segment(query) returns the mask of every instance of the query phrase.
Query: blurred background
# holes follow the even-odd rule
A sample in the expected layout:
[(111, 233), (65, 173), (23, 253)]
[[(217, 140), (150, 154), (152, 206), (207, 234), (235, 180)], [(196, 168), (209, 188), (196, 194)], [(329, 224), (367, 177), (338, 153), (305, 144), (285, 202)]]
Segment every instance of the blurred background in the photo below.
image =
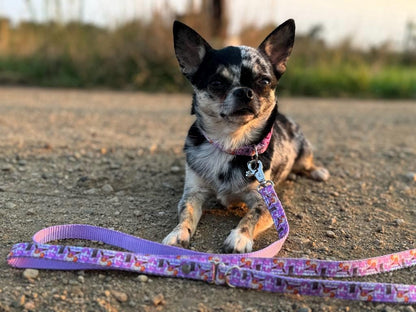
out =
[(294, 18), (297, 25), (297, 37), (287, 73), (282, 77), (279, 92), (288, 95), (301, 96), (381, 98), (416, 98), (416, 0), (314, 0), (267, 0), (263, 1), (185, 0), (0, 0), (0, 84), (79, 88), (101, 88), (158, 92), (189, 92), (190, 87), (180, 73), (174, 54), (171, 30), (173, 20), (177, 19), (188, 24), (204, 36), (215, 48), (240, 44), (257, 46), (272, 29), (289, 18)]

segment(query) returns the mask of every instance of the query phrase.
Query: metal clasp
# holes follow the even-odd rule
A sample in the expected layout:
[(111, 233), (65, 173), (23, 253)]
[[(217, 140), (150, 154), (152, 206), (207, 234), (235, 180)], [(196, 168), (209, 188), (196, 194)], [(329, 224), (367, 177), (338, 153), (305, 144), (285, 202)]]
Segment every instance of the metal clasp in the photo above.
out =
[(246, 171), (246, 177), (252, 177), (254, 176), (259, 183), (261, 183), (265, 182), (265, 178), (263, 170), (263, 165), (261, 161), (257, 159), (252, 159), (254, 160), (250, 160), (247, 164), (248, 171)]
[(254, 176), (259, 183), (259, 185), (257, 188), (258, 192), (262, 188), (268, 186), (266, 185), (270, 185), (274, 186), (274, 182), (270, 180), (266, 180), (265, 177), (263, 169), (263, 165), (261, 161), (256, 158), (251, 160), (247, 163), (248, 171), (246, 171), (246, 177), (252, 177)]

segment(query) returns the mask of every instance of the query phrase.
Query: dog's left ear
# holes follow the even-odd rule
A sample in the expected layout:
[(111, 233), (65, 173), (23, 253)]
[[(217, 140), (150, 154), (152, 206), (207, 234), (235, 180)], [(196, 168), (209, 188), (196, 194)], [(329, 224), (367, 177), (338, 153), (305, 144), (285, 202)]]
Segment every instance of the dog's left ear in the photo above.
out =
[(258, 48), (259, 51), (268, 57), (274, 68), (275, 75), (279, 79), (281, 75), (285, 72), (287, 60), (288, 60), (292, 50), (294, 42), (295, 34), (295, 23), (293, 19), (290, 19), (285, 22), (277, 27), (274, 31), (272, 31), (260, 45)]

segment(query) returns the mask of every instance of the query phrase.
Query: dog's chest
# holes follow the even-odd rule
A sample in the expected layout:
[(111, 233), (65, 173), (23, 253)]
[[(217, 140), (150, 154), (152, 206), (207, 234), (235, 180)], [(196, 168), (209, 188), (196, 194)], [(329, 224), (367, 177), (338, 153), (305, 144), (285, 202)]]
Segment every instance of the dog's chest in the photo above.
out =
[(238, 193), (245, 190), (252, 180), (245, 177), (245, 170), (244, 163), (236, 163), (235, 156), (225, 153), (209, 143), (207, 143), (187, 150), (187, 161), (189, 166), (207, 183), (209, 187), (219, 195), (222, 195)]

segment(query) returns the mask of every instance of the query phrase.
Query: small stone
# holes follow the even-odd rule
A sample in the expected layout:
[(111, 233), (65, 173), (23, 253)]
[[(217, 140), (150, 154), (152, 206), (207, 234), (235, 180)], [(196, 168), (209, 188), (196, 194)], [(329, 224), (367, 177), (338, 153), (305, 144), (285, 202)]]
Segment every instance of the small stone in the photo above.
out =
[(170, 169), (171, 172), (174, 173), (179, 173), (181, 170), (182, 169), (178, 166), (172, 166)]
[(404, 219), (399, 218), (394, 220), (394, 225), (399, 226), (405, 223)]
[(111, 293), (112, 294), (114, 298), (120, 302), (126, 302), (128, 299), (128, 295), (125, 293), (120, 291), (114, 290), (112, 290)]
[(5, 204), (5, 208), (8, 209), (14, 209), (16, 206), (17, 205), (11, 202), (6, 202)]
[(26, 212), (27, 215), (35, 215), (36, 214), (34, 210), (35, 209), (29, 208)]
[(6, 164), (1, 167), (1, 171), (8, 172), (14, 171), (14, 167), (10, 164)]
[(337, 197), (339, 196), (339, 193), (335, 191), (334, 191), (330, 193), (332, 196)]
[(106, 185), (103, 185), (101, 189), (103, 192), (109, 194), (107, 193), (112, 193), (114, 191), (113, 187), (109, 184), (104, 184)]
[(79, 276), (78, 277), (78, 281), (82, 284), (83, 284), (85, 280), (84, 278), (85, 277), (81, 275)]
[(26, 296), (24, 295), (23, 295), (20, 297), (19, 304), (17, 305), (22, 306), (25, 304), (26, 300)]
[(28, 311), (35, 311), (36, 308), (34, 302), (32, 301), (30, 301), (24, 304), (24, 309)]
[(415, 309), (411, 306), (407, 306), (404, 308), (404, 312), (415, 312)]
[(157, 295), (152, 298), (152, 301), (155, 306), (162, 305), (166, 304), (165, 303), (164, 297), (161, 293)]
[(326, 232), (326, 236), (332, 238), (336, 238), (337, 237), (335, 233), (333, 231), (329, 230)]
[(110, 170), (116, 170), (121, 168), (121, 165), (117, 163), (111, 163), (110, 166)]
[(405, 175), (406, 180), (408, 180), (410, 182), (415, 182), (416, 180), (416, 173), (414, 172), (407, 172)]
[(38, 277), (39, 273), (39, 271), (35, 269), (25, 269), (23, 273), (23, 275), (26, 279), (31, 280), (36, 279)]
[(119, 198), (116, 196), (112, 198), (109, 200), (110, 203), (115, 204), (119, 203)]
[(138, 280), (143, 283), (148, 282), (148, 277), (145, 275), (142, 274), (138, 276)]
[(312, 312), (312, 309), (310, 307), (304, 306), (296, 310), (298, 312)]
[(377, 232), (380, 233), (384, 233), (384, 227), (382, 225), (378, 225), (376, 229)]
[(150, 154), (154, 154), (157, 150), (158, 148), (157, 144), (152, 144), (152, 145), (149, 149)]
[(287, 176), (287, 180), (292, 181), (296, 181), (297, 177), (297, 175), (293, 173), (291, 173)]
[(97, 194), (97, 189), (93, 188), (89, 189), (85, 191), (84, 190), (84, 194), (89, 195), (93, 195)]

